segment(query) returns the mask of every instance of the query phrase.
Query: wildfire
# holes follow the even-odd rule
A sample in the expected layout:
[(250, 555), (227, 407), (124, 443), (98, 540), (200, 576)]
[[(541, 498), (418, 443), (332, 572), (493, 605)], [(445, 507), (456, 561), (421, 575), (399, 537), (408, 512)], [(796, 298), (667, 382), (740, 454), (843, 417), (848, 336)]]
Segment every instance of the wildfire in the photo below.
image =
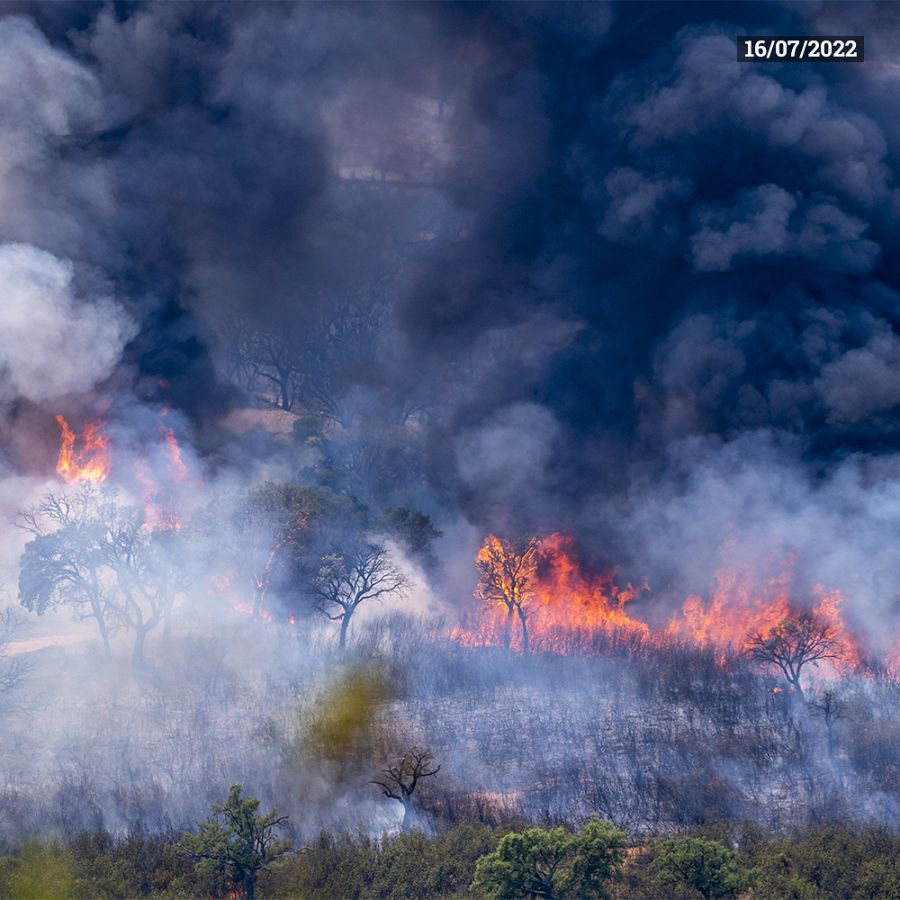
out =
[(168, 450), (170, 466), (172, 470), (174, 480), (178, 482), (182, 481), (187, 477), (188, 471), (187, 467), (183, 461), (182, 456), (181, 449), (173, 430), (167, 426), (161, 426), (161, 430)]
[[(180, 527), (175, 501), (175, 487), (187, 478), (189, 471), (183, 459), (180, 445), (172, 428), (160, 422), (159, 429), (165, 451), (164, 462), (152, 467), (146, 458), (135, 460), (134, 477), (143, 489), (141, 498), (146, 512), (146, 528), (176, 529)], [(64, 416), (57, 414), (56, 419), (61, 431), (61, 442), (56, 472), (66, 483), (100, 483), (106, 481), (111, 469), (111, 456), (109, 442), (100, 422), (88, 422), (80, 436), (72, 430)], [(169, 409), (164, 409), (162, 415), (166, 415)]]
[(542, 540), (538, 564), (533, 586), (532, 630), (535, 635), (555, 629), (615, 630), (638, 636), (650, 636), (647, 624), (632, 617), (625, 610), (626, 605), (650, 588), (645, 582), (636, 589), (630, 582), (623, 588), (616, 585), (614, 569), (598, 575), (588, 575), (574, 557), (572, 537), (556, 533)]
[(649, 636), (649, 626), (626, 612), (625, 607), (649, 587), (644, 583), (636, 589), (630, 582), (623, 588), (616, 584), (614, 570), (598, 574), (588, 574), (575, 558), (573, 539), (566, 535), (556, 533), (518, 548), (490, 534), (480, 550), (477, 560), (480, 568), (493, 583), (484, 586), (482, 597), (489, 605), (476, 629), (481, 634), (460, 630), (453, 633), (456, 640), (471, 645), (499, 642), (498, 636), (513, 646), (524, 647), (526, 638), (536, 650), (561, 650), (572, 633), (605, 631), (639, 641)]
[[(767, 631), (788, 616), (791, 608), (789, 601), (792, 584), (793, 558), (789, 557), (774, 575), (760, 583), (755, 573), (745, 566), (733, 563), (722, 567), (714, 574), (708, 603), (698, 596), (689, 596), (683, 604), (680, 616), (673, 617), (665, 631), (666, 636), (685, 639), (704, 646), (710, 644), (720, 647), (740, 647), (751, 633)], [(730, 542), (723, 550), (727, 555), (734, 546)]]
[[(573, 645), (571, 635), (600, 634), (625, 638), (639, 645), (677, 641), (712, 647), (724, 654), (729, 650), (741, 651), (754, 634), (765, 634), (792, 615), (807, 610), (827, 627), (839, 654), (833, 662), (840, 669), (851, 669), (860, 665), (861, 655), (858, 642), (842, 618), (843, 597), (839, 591), (815, 584), (804, 593), (797, 585), (794, 556), (781, 557), (764, 579), (752, 565), (739, 563), (740, 555), (737, 542), (727, 542), (722, 549), (727, 562), (715, 573), (708, 598), (690, 595), (664, 628), (654, 634), (646, 623), (632, 616), (626, 606), (650, 589), (648, 584), (618, 586), (613, 569), (596, 575), (585, 570), (576, 557), (572, 538), (557, 532), (520, 549), (489, 534), (476, 559), (482, 578), (478, 596), (486, 603), (475, 628), (454, 630), (453, 639), (468, 645), (498, 644), (515, 624), (509, 599), (514, 592), (524, 613), (524, 624), (507, 644), (521, 649), (525, 643), (520, 631), (526, 627), (532, 648), (557, 651)], [(485, 588), (484, 580), (497, 582), (494, 591)]]
[(88, 422), (80, 439), (80, 446), (77, 450), (75, 444), (79, 440), (62, 415), (57, 415), (56, 420), (61, 430), (61, 445), (56, 470), (57, 474), (68, 483), (82, 482), (95, 483), (103, 482), (108, 476), (111, 464), (108, 441), (99, 422)]
[[(699, 596), (688, 596), (682, 607), (680, 616), (673, 617), (665, 631), (666, 637), (685, 639), (702, 646), (711, 645), (723, 651), (727, 648), (741, 650), (753, 634), (766, 634), (775, 626), (802, 610), (808, 610), (828, 628), (837, 647), (838, 657), (834, 664), (841, 668), (854, 668), (860, 663), (860, 653), (856, 640), (844, 622), (841, 611), (844, 600), (840, 591), (827, 588), (820, 584), (813, 585), (806, 594), (796, 584), (794, 555), (789, 555), (781, 561), (776, 574), (767, 579), (762, 579), (748, 568), (734, 563), (722, 567), (715, 574), (708, 604)], [(730, 541), (722, 550), (727, 556), (736, 547)]]
[[(172, 428), (160, 423), (159, 432), (163, 439), (166, 450), (166, 461), (164, 466), (157, 467), (164, 469), (164, 477), (161, 481), (154, 473), (145, 458), (135, 462), (135, 478), (143, 486), (142, 501), (145, 509), (147, 527), (168, 530), (179, 530), (181, 525), (176, 498), (176, 486), (184, 482), (190, 472), (183, 460), (181, 448)], [(169, 411), (166, 407), (161, 414), (165, 416)]]

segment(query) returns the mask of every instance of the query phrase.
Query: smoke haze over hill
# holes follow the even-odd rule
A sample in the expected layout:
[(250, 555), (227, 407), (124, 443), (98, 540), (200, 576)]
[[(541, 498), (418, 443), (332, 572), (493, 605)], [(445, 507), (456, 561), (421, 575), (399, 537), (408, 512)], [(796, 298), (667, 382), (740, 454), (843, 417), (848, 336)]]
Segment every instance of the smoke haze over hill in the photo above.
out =
[[(591, 573), (615, 573), (622, 608), (660, 634), (690, 596), (707, 598), (723, 567), (766, 580), (789, 559), (794, 605), (811, 610), (828, 590), (840, 593), (843, 619), (867, 657), (900, 661), (900, 368), (900, 67), (900, 19), (894, 6), (874, 3), (52, 3), (12, 3), (0, 9), (0, 501), (3, 594), (13, 601), (27, 534), (13, 527), (18, 512), (58, 489), (59, 415), (81, 436), (87, 422), (101, 421), (109, 442), (111, 480), (158, 525), (174, 495), (184, 516), (209, 514), (200, 542), (174, 554), (198, 579), (218, 571), (236, 608), (266, 598), (283, 622), (302, 617), (288, 574), (252, 586), (248, 572), (226, 572), (249, 543), (235, 498), (269, 481), (332, 491), (348, 504), (333, 515), (376, 531), (411, 511), (428, 516), (441, 535), (388, 545), (411, 584), (401, 608), (455, 621), (472, 607), (476, 552), (487, 536), (571, 535), (572, 557)], [(737, 64), (734, 40), (740, 34), (866, 34), (865, 64)], [(206, 583), (184, 606), (205, 641), (218, 625)], [(280, 652), (255, 649), (253, 704), (270, 689)], [(217, 713), (240, 705), (211, 673), (205, 701)], [(743, 785), (750, 776), (722, 753), (710, 770)], [(895, 820), (897, 800), (868, 792), (873, 816)], [(463, 765), (480, 754), (468, 740), (441, 748)], [(221, 763), (205, 755), (203, 766), (170, 777), (200, 782)], [(294, 726), (280, 698), (272, 716), (282, 737)], [(429, 734), (431, 714), (417, 707), (408, 731)], [(164, 813), (180, 824), (210, 797)], [(792, 736), (778, 713), (777, 747), (784, 754)], [(226, 647), (222, 651), (225, 683), (239, 669)], [(647, 686), (618, 673), (623, 696)], [(329, 806), (330, 769), (314, 802)], [(279, 549), (295, 540), (272, 529), (266, 536)], [(442, 678), (430, 670), (420, 681), (437, 692)], [(284, 667), (309, 675), (290, 649)], [(500, 778), (484, 791), (517, 790)], [(553, 673), (534, 680), (556, 689)]]

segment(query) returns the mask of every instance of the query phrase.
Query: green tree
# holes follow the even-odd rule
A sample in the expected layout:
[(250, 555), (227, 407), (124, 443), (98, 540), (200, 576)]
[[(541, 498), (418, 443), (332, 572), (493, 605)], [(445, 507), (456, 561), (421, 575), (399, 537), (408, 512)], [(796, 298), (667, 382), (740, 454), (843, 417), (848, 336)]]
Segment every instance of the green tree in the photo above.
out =
[(384, 510), (381, 519), (381, 523), (388, 533), (397, 538), (406, 550), (428, 566), (435, 561), (431, 543), (442, 536), (442, 531), (436, 530), (430, 517), (418, 511), (403, 507), (389, 507)]
[(195, 860), (198, 870), (210, 877), (214, 888), (224, 879), (243, 892), (246, 900), (254, 900), (256, 883), (259, 873), (278, 859), (291, 852), (290, 840), (276, 836), (276, 831), (288, 821), (288, 817), (278, 815), (274, 810), (263, 816), (258, 815), (260, 800), (253, 797), (241, 798), (242, 785), (232, 785), (227, 801), (211, 805), (211, 817), (201, 823), (197, 834), (187, 832), (178, 843), (180, 850)]
[(69, 494), (48, 493), (40, 503), (19, 514), (19, 526), (32, 535), (20, 560), (19, 599), (24, 608), (42, 615), (50, 606), (69, 604), (80, 618), (95, 618), (107, 655), (111, 631), (122, 627), (134, 633), (133, 663), (137, 666), (143, 665), (146, 638), (161, 622), (169, 622), (175, 600), (186, 589), (189, 579), (180, 561), (186, 553), (178, 547), (181, 536), (176, 528), (151, 522), (144, 509), (119, 503), (115, 490), (86, 488)]
[[(235, 557), (249, 574), (253, 589), (253, 616), (258, 619), (264, 617), (266, 596), (279, 568), (289, 575), (298, 565), (314, 540), (313, 525), (322, 519), (337, 515), (342, 504), (339, 498), (327, 490), (290, 483), (267, 482), (252, 489), (240, 499), (231, 514), (236, 542)], [(218, 510), (210, 510), (208, 527), (213, 535), (219, 534)]]
[(500, 841), (497, 850), (480, 858), (477, 864), (472, 889), (490, 900), (514, 900), (537, 897), (553, 900), (565, 898), (606, 898), (608, 882), (619, 874), (623, 858), (626, 838), (625, 833), (608, 821), (593, 817), (576, 835), (561, 827), (551, 829), (533, 828), (508, 834)]
[(694, 890), (706, 900), (734, 896), (746, 886), (750, 873), (740, 865), (736, 854), (718, 841), (701, 838), (682, 837), (664, 841), (654, 865), (658, 881), (663, 884), (685, 886)]

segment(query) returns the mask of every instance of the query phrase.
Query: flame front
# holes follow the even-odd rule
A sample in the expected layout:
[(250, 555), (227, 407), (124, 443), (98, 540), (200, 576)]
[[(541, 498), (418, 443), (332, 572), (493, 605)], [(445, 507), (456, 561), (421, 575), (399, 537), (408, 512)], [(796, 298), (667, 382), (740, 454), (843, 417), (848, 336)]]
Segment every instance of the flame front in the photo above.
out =
[[(56, 420), (61, 430), (61, 445), (56, 470), (57, 474), (68, 483), (100, 483), (106, 479), (110, 470), (110, 455), (108, 441), (99, 422), (89, 422), (86, 426), (79, 440), (62, 415), (57, 415)], [(80, 447), (76, 448), (76, 443), (80, 443)]]
[[(474, 631), (457, 630), (452, 634), (458, 641), (470, 645), (499, 642), (498, 638), (509, 625), (503, 621), (510, 615), (502, 597), (516, 593), (523, 609), (531, 646), (540, 651), (560, 651), (569, 646), (571, 634), (603, 631), (641, 642), (651, 634), (647, 624), (631, 616), (624, 607), (649, 588), (645, 583), (636, 588), (630, 583), (621, 588), (615, 581), (615, 569), (596, 575), (587, 573), (575, 556), (573, 539), (567, 535), (555, 533), (541, 539), (532, 559), (518, 567), (515, 589), (501, 569), (498, 573), (500, 599), (485, 610)], [(502, 554), (503, 541), (489, 534), (477, 557), (481, 561)], [(512, 646), (522, 647), (521, 627), (512, 637)]]
[[(696, 595), (689, 596), (684, 602), (680, 615), (673, 616), (665, 631), (668, 637), (684, 639), (702, 646), (712, 645), (723, 649), (727, 647), (740, 648), (751, 633), (766, 632), (789, 616), (791, 610), (790, 597), (793, 579), (793, 557), (788, 557), (771, 577), (761, 579), (746, 566), (735, 563), (723, 566), (714, 573), (708, 602)], [(728, 554), (734, 549), (734, 542), (728, 542), (722, 552)]]
[(536, 639), (543, 637), (547, 642), (555, 631), (577, 629), (615, 631), (635, 637), (649, 637), (649, 626), (627, 613), (625, 606), (649, 588), (645, 582), (636, 589), (630, 582), (623, 588), (615, 583), (615, 569), (596, 575), (587, 574), (574, 555), (574, 543), (571, 537), (554, 532), (542, 541), (540, 557), (533, 586), (532, 629)]
[[(648, 624), (632, 616), (625, 606), (651, 590), (645, 580), (638, 587), (617, 585), (615, 569), (592, 575), (578, 562), (572, 537), (556, 533), (541, 539), (533, 565), (525, 571), (524, 583), (519, 585), (531, 645), (536, 649), (558, 652), (589, 645), (572, 637), (576, 635), (603, 634), (625, 639), (633, 646), (647, 647), (678, 641), (714, 649), (723, 659), (729, 651), (742, 651), (754, 634), (767, 634), (773, 627), (805, 609), (830, 628), (838, 652), (833, 666), (845, 670), (859, 668), (862, 657), (857, 639), (842, 618), (843, 595), (838, 590), (817, 584), (804, 591), (796, 584), (794, 556), (787, 554), (769, 569), (769, 576), (761, 578), (751, 565), (741, 564), (738, 542), (725, 542), (723, 553), (729, 561), (714, 574), (708, 599), (697, 595), (688, 596), (664, 629), (652, 632)], [(502, 602), (483, 608), (480, 619), (472, 628), (455, 630), (452, 637), (467, 645), (498, 644), (506, 613)], [(480, 561), (497, 553), (503, 542), (489, 534), (477, 556)], [(513, 637), (512, 646), (522, 647), (521, 634)]]
[[(158, 430), (164, 441), (166, 450), (165, 465), (155, 467), (158, 474), (154, 474), (154, 468), (146, 458), (137, 460), (134, 467), (135, 478), (143, 488), (142, 499), (146, 516), (146, 527), (153, 529), (172, 530), (180, 530), (181, 523), (177, 500), (178, 486), (188, 477), (189, 471), (183, 459), (180, 445), (172, 428), (160, 422)], [(162, 412), (163, 417), (168, 414), (168, 406)]]

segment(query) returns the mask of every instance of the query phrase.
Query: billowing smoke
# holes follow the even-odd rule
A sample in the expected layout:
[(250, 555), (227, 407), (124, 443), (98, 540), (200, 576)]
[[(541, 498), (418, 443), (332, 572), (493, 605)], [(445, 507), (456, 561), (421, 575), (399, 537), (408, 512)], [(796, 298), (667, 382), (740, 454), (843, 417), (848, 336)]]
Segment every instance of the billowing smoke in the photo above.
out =
[(0, 365), (3, 371), (3, 384), (12, 391), (12, 397), (40, 401), (66, 394), (87, 392), (110, 374), (119, 360), (125, 343), (134, 333), (134, 326), (123, 309), (107, 298), (79, 301), (74, 294), (72, 265), (32, 246), (21, 244), (0, 245), (0, 278), (4, 291), (4, 301), (0, 316)]
[[(888, 652), (897, 633), (900, 571), (888, 537), (900, 527), (900, 306), (898, 152), (897, 22), (879, 5), (479, 4), (150, 3), (133, 5), (16, 4), (0, 16), (0, 393), (8, 409), (1, 441), (6, 518), (40, 494), (56, 460), (56, 413), (104, 413), (131, 491), (140, 495), (142, 459), (167, 472), (167, 434), (176, 434), (197, 478), (181, 490), (195, 507), (268, 480), (307, 483), (316, 468), (331, 487), (378, 510), (406, 507), (427, 513), (443, 533), (425, 567), (432, 597), (446, 613), (472, 598), (474, 551), (486, 534), (573, 534), (580, 557), (599, 570), (612, 564), (653, 590), (632, 604), (647, 621), (664, 622), (690, 592), (703, 595), (723, 558), (755, 567), (773, 556), (795, 558), (799, 583), (842, 590), (847, 621), (877, 652)], [(865, 65), (736, 64), (736, 34), (867, 33)], [(417, 571), (416, 608), (428, 603)]]
[[(892, 39), (893, 26), (875, 9), (876, 37), (866, 66), (737, 66), (732, 41), (749, 24), (729, 5), (694, 13), (645, 8), (638, 28), (620, 8), (517, 7), (252, 5), (230, 8), (153, 4), (125, 12), (27, 9), (2, 20), (6, 57), (3, 236), (55, 255), (79, 275), (77, 312), (60, 306), (57, 326), (73, 343), (101, 317), (96, 346), (80, 375), (55, 366), (53, 379), (40, 378), (41, 354), (15, 338), (14, 349), (27, 359), (16, 388), (25, 397), (45, 396), (67, 380), (75, 393), (108, 375), (123, 340), (133, 337), (114, 388), (183, 408), (207, 450), (223, 445), (208, 427), (248, 390), (245, 350), (290, 356), (308, 373), (272, 389), (281, 403), (338, 420), (350, 455), (360, 443), (397, 448), (386, 432), (415, 418), (414, 474), (388, 491), (451, 522), (460, 514), (484, 530), (573, 530), (588, 553), (603, 562), (627, 560), (653, 579), (653, 552), (621, 527), (620, 506), (651, 509), (658, 484), (667, 493), (671, 458), (685, 458), (682, 442), (709, 436), (693, 478), (760, 438), (800, 481), (825, 477), (850, 454), (892, 454), (897, 438), (896, 194), (892, 173), (895, 135), (884, 123), (897, 83), (878, 60)], [(769, 9), (769, 28), (816, 30), (833, 12), (790, 6)], [(353, 487), (361, 497), (385, 491), (364, 477)], [(130, 312), (105, 306), (110, 295)], [(60, 356), (46, 338), (47, 359)]]

